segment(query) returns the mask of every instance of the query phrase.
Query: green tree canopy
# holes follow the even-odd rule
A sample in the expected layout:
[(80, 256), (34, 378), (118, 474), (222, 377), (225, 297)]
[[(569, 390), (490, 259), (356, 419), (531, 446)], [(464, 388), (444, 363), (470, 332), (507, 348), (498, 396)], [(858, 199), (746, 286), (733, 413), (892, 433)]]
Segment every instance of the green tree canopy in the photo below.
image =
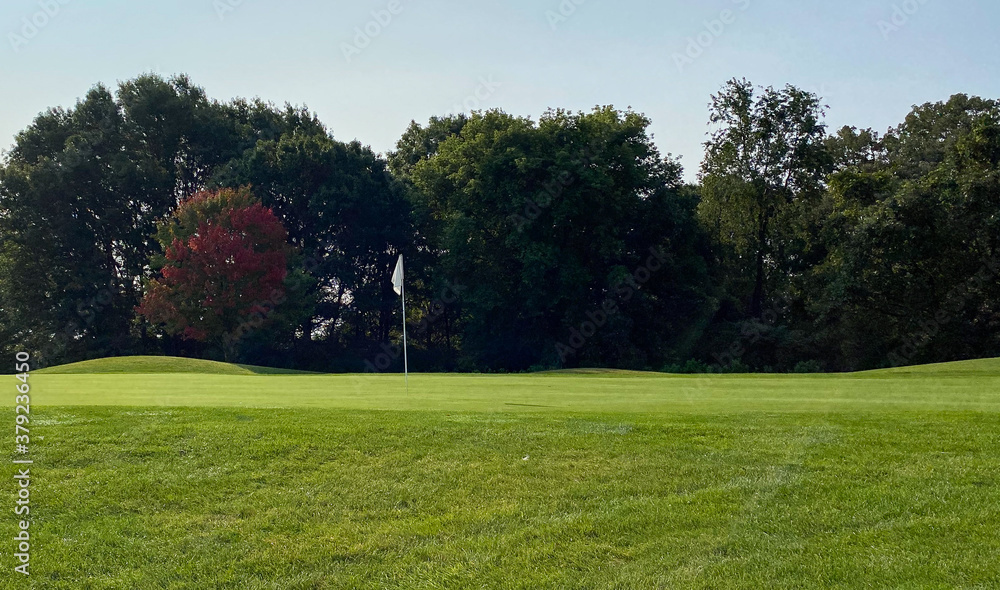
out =
[(47, 363), (141, 351), (151, 343), (143, 338), (142, 323), (136, 322), (134, 310), (141, 296), (142, 281), (149, 273), (148, 260), (158, 249), (153, 237), (156, 220), (168, 214), (181, 198), (202, 187), (220, 166), (262, 141), (291, 133), (326, 133), (308, 112), (287, 107), (282, 111), (259, 101), (222, 104), (210, 100), (183, 75), (166, 80), (150, 74), (121, 83), (115, 92), (99, 84), (71, 109), (51, 109), (41, 114), (18, 137), (0, 167), (0, 301), (5, 331), (11, 335), (4, 345), (16, 343)]
[(389, 174), (385, 160), (357, 142), (346, 144), (333, 140), (328, 135), (293, 133), (271, 140), (261, 141), (216, 175), (215, 183), (227, 186), (252, 185), (266, 206), (272, 207), (288, 229), (291, 242), (302, 251), (307, 270), (317, 281), (312, 293), (316, 301), (315, 314), (304, 321), (299, 330), (300, 339), (308, 343), (313, 337), (364, 346), (364, 342), (386, 342), (395, 323), (391, 316), (396, 306), (396, 297), (386, 279), (398, 253), (414, 250), (415, 237), (410, 222), (410, 209), (403, 186)]
[(785, 278), (796, 271), (796, 227), (822, 194), (823, 181), (830, 168), (825, 145), (826, 127), (823, 121), (823, 109), (817, 96), (794, 87), (757, 89), (748, 80), (732, 80), (711, 100), (710, 123), (716, 127), (706, 145), (706, 156), (701, 168), (702, 194), (698, 214), (719, 243), (733, 250), (727, 261), (728, 290), (746, 303), (750, 317), (761, 317), (769, 292), (785, 287)]
[[(534, 364), (557, 365), (597, 364), (643, 366), (663, 360), (699, 312), (705, 272), (691, 193), (682, 189), (680, 164), (659, 154), (647, 134), (648, 119), (640, 114), (604, 107), (589, 113), (547, 112), (538, 123), (496, 111), (473, 114), (459, 132), (441, 142), (435, 154), (415, 164), (412, 176), (420, 206), (428, 210), (427, 227), (420, 227), (439, 256), (438, 273), (468, 287), (461, 300), (462, 350), (469, 364), (522, 369)], [(620, 306), (586, 342), (566, 356), (557, 348), (609, 300)], [(616, 288), (649, 260), (651, 249), (664, 252), (665, 262), (633, 296), (624, 299)]]

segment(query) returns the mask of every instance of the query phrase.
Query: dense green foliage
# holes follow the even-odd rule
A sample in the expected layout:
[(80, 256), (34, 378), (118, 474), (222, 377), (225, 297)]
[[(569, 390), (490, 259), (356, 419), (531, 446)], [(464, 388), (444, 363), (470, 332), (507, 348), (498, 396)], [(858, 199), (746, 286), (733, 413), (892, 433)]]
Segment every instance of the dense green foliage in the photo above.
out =
[(821, 350), (827, 351), (831, 366), (874, 367), (886, 356), (895, 365), (994, 355), (1000, 348), (1000, 119), (1000, 103), (957, 95), (947, 102), (916, 107), (903, 124), (883, 137), (846, 129), (830, 141), (842, 163), (829, 180), (829, 190), (818, 228), (826, 257), (810, 270), (802, 289), (810, 317), (816, 318), (814, 335)]
[[(320, 124), (306, 112), (241, 101), (223, 105), (209, 100), (183, 76), (166, 81), (152, 75), (121, 84), (116, 95), (102, 85), (94, 88), (72, 110), (52, 109), (42, 114), (19, 136), (0, 169), (0, 326), (3, 350), (29, 350), (45, 364), (158, 349), (145, 324), (137, 320), (135, 309), (141, 299), (144, 280), (151, 277), (150, 258), (163, 252), (154, 239), (156, 221), (169, 215), (179, 200), (204, 187), (213, 172), (262, 140), (274, 139), (290, 133), (325, 134)], [(167, 350), (182, 350), (176, 342)]]
[[(439, 143), (436, 154), (415, 164), (411, 175), (417, 206), (429, 212), (419, 230), (436, 249), (437, 274), (466, 287), (453, 313), (459, 318), (453, 327), (461, 341), (461, 360), (466, 367), (525, 369), (536, 363), (554, 367), (572, 364), (642, 367), (663, 363), (697, 316), (707, 288), (706, 249), (693, 212), (695, 201), (681, 186), (679, 165), (656, 152), (645, 131), (650, 122), (640, 115), (606, 108), (587, 114), (548, 112), (538, 123), (497, 112), (473, 114), (459, 133)], [(625, 281), (640, 268), (648, 271), (631, 285)], [(598, 329), (588, 335), (586, 321)]]
[(309, 111), (248, 101), (214, 102), (186, 79), (143, 76), (112, 91), (99, 85), (73, 108), (46, 111), (21, 133), (0, 167), (0, 351), (27, 350), (47, 364), (126, 354), (163, 353), (221, 359), (223, 347), (185, 341), (135, 314), (146, 285), (157, 279), (162, 248), (154, 238), (157, 222), (170, 216), (179, 202), (199, 190), (248, 186), (280, 218), (294, 251), (285, 321), (256, 325), (231, 353), (242, 362), (314, 370), (401, 369), (399, 310), (388, 276), (399, 252), (407, 256), (411, 366), (417, 370), (509, 371), (590, 366), (701, 372), (849, 370), (1000, 355), (1000, 107), (996, 101), (958, 95), (945, 102), (917, 106), (904, 122), (884, 133), (850, 127), (828, 134), (820, 98), (792, 87), (759, 89), (735, 79), (711, 99), (708, 117), (712, 125), (697, 185), (684, 185), (679, 161), (657, 152), (642, 114), (602, 106), (584, 114), (552, 110), (536, 120), (492, 110), (410, 124), (393, 153), (383, 156), (357, 142), (339, 143)]
[[(529, 375), (416, 375), (407, 394), (398, 375), (266, 376), (203, 374), (217, 369), (188, 364), (189, 375), (33, 374), (34, 459), (44, 475), (32, 483), (32, 541), (39, 550), (23, 587), (41, 589), (170, 588), (803, 588), (998, 587), (1000, 459), (995, 455), (1000, 363), (994, 360), (861, 375), (675, 376), (596, 371)], [(13, 538), (14, 519), (0, 519), (0, 537)], [(0, 476), (9, 479), (14, 468), (7, 463)]]
[[(294, 347), (287, 355), (299, 365), (315, 364), (330, 369), (329, 359), (341, 359), (344, 368), (361, 366), (357, 360), (373, 346), (390, 340), (391, 329), (398, 324), (392, 313), (398, 309), (398, 300), (386, 278), (399, 252), (409, 253), (416, 250), (410, 210), (403, 187), (388, 173), (386, 161), (358, 143), (342, 144), (327, 136), (293, 133), (274, 140), (262, 141), (226, 166), (217, 176), (215, 183), (230, 186), (249, 184), (266, 205), (273, 208), (288, 228), (291, 241), (303, 254), (302, 268), (313, 280), (301, 290), (313, 301), (312, 314), (306, 314), (295, 330)], [(274, 352), (269, 340), (257, 343), (257, 356), (266, 361)]]

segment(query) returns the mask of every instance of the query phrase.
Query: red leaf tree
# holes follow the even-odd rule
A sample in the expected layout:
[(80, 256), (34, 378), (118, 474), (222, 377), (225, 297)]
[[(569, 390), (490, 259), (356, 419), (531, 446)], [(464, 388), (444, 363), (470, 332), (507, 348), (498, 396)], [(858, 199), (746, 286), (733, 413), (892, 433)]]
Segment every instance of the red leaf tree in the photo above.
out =
[(268, 314), (285, 300), (284, 282), (288, 272), (289, 247), (285, 228), (271, 210), (261, 205), (247, 188), (200, 192), (181, 202), (171, 216), (159, 224), (157, 238), (165, 254), (152, 262), (161, 268), (161, 278), (150, 280), (138, 311), (152, 323), (163, 325), (167, 333), (188, 339), (220, 344), (228, 361), (232, 359), (240, 339), (249, 327), (258, 327), (266, 322)]

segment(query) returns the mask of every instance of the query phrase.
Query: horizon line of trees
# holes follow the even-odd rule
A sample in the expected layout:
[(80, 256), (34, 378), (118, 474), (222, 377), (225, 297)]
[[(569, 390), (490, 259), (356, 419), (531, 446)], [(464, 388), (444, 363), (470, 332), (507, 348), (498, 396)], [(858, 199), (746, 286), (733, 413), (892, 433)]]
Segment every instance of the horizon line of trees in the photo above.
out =
[(383, 156), (358, 142), (340, 143), (309, 110), (248, 100), (214, 101), (185, 76), (143, 75), (111, 89), (97, 84), (72, 109), (49, 109), (19, 134), (0, 164), (0, 353), (28, 350), (46, 365), (129, 354), (170, 354), (321, 371), (399, 371), (400, 311), (389, 279), (398, 253), (406, 255), (410, 365), (416, 371), (517, 371), (588, 366), (677, 371), (845, 371), (1000, 355), (1000, 102), (961, 94), (919, 106), (887, 133), (849, 127), (830, 132), (820, 97), (792, 86), (760, 88), (745, 80), (730, 80), (709, 101), (710, 132), (696, 184), (684, 183), (680, 161), (656, 150), (645, 114), (603, 106), (589, 112), (549, 111), (536, 120), (493, 110), (438, 117), (409, 126), (391, 153)]

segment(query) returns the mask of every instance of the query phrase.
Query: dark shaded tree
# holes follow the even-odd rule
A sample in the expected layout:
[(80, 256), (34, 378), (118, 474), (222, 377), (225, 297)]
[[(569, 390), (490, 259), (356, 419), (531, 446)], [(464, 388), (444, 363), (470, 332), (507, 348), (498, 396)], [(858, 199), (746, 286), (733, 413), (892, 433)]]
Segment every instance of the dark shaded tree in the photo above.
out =
[[(671, 353), (700, 310), (706, 270), (693, 211), (695, 203), (692, 193), (681, 190), (680, 165), (656, 152), (646, 132), (649, 122), (644, 116), (607, 107), (584, 115), (552, 110), (537, 123), (496, 111), (473, 114), (460, 133), (441, 141), (436, 154), (417, 163), (412, 174), (420, 207), (430, 212), (421, 231), (439, 257), (438, 275), (468, 286), (458, 305), (464, 366), (516, 370), (539, 364), (548, 366), (613, 365), (640, 367), (660, 362)], [(658, 270), (626, 298), (617, 289), (649, 261), (651, 248), (663, 254)], [(579, 342), (573, 333), (610, 300), (617, 310), (598, 322), (599, 329)]]
[(392, 316), (397, 306), (397, 298), (387, 280), (398, 253), (414, 251), (415, 238), (410, 225), (410, 209), (403, 186), (391, 177), (384, 160), (359, 143), (344, 144), (324, 135), (294, 133), (269, 141), (262, 141), (218, 174), (215, 183), (228, 186), (251, 184), (266, 206), (273, 208), (288, 229), (291, 242), (302, 251), (305, 268), (316, 280), (309, 292), (316, 302), (314, 314), (304, 319), (298, 330), (299, 347), (309, 347), (312, 342), (325, 342), (335, 348), (321, 351), (329, 358), (331, 352), (343, 353), (351, 347), (358, 351), (388, 340), (396, 323)]
[(830, 252), (811, 283), (813, 310), (819, 320), (817, 338), (825, 341), (829, 356), (843, 368), (868, 368), (889, 365), (953, 360), (1000, 354), (997, 277), (1000, 273), (998, 242), (1000, 201), (1000, 109), (997, 102), (957, 95), (946, 102), (917, 106), (904, 122), (881, 139), (865, 133), (842, 132), (838, 142), (854, 153), (830, 179), (830, 208), (823, 237)]

